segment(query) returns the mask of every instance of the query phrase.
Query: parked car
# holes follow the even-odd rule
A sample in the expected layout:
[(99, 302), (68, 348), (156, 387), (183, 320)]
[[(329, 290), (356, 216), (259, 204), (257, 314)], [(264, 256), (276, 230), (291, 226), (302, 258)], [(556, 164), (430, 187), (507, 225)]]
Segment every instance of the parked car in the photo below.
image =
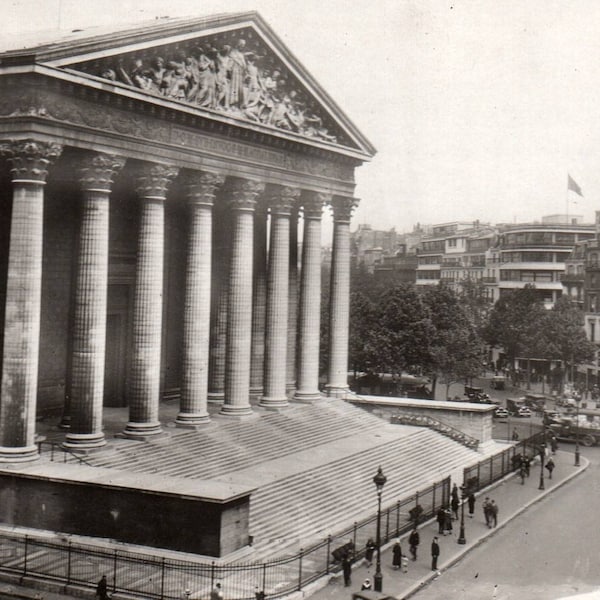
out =
[(531, 410), (528, 407), (524, 406), (520, 406), (517, 412), (517, 416), (523, 418), (523, 417), (527, 418), (532, 416)]
[(496, 418), (501, 419), (505, 419), (509, 417), (509, 412), (504, 408), (500, 406), (494, 411), (493, 417)]
[(469, 402), (482, 403), (486, 403), (489, 399), (489, 395), (483, 391), (482, 387), (466, 386), (465, 384), (464, 393), (467, 397)]
[(493, 389), (501, 390), (505, 389), (506, 379), (504, 376), (496, 375), (497, 376), (493, 376), (490, 383), (490, 387)]

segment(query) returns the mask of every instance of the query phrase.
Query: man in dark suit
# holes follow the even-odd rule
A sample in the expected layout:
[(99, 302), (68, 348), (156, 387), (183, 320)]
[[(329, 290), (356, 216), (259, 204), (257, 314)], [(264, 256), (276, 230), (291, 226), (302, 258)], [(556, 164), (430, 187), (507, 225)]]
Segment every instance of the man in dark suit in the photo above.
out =
[(437, 569), (437, 563), (440, 552), (440, 549), (438, 543), (438, 538), (434, 536), (431, 546), (432, 566), (432, 570), (436, 571)]

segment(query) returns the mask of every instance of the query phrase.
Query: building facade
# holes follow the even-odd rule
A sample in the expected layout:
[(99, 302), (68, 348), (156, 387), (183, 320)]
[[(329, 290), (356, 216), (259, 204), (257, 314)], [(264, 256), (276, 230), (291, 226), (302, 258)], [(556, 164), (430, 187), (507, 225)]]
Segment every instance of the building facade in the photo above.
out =
[[(333, 211), (328, 389), (333, 395), (346, 390), (351, 213), (356, 205), (354, 169), (374, 154), (372, 147), (255, 12), (201, 19), (161, 20), (144, 27), (92, 36), (80, 32), (44, 45), (2, 52), (0, 67), (0, 276), (2, 372), (0, 403), (0, 462), (28, 461), (37, 458), (35, 422), (38, 411), (60, 408), (66, 430), (64, 445), (77, 450), (103, 446), (103, 406), (129, 406), (123, 434), (140, 440), (162, 434), (158, 405), (165, 396), (179, 398), (178, 426), (195, 427), (208, 422), (207, 402), (219, 402), (222, 416), (241, 417), (252, 414), (251, 394), (266, 408), (284, 408), (291, 397), (303, 402), (318, 398), (321, 238), (322, 211)], [(299, 226), (302, 230), (302, 253), (298, 257)]]

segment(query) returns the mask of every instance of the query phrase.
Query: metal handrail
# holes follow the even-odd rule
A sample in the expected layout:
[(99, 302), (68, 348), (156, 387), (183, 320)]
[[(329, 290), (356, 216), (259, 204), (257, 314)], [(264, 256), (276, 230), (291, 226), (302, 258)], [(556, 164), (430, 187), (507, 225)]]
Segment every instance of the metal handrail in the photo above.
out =
[(58, 443), (50, 441), (37, 441), (38, 450), (41, 455), (43, 451), (43, 446), (50, 446), (50, 458), (51, 462), (55, 462), (55, 452), (62, 452), (63, 456), (63, 463), (67, 463), (67, 455), (73, 457), (80, 464), (84, 464), (88, 466), (94, 466), (84, 458), (71, 450), (71, 449), (65, 447)]
[(418, 426), (428, 427), (458, 442), (471, 449), (477, 449), (479, 445), (478, 439), (432, 417), (428, 415), (420, 415), (405, 413), (400, 413), (392, 416), (391, 423), (398, 424)]

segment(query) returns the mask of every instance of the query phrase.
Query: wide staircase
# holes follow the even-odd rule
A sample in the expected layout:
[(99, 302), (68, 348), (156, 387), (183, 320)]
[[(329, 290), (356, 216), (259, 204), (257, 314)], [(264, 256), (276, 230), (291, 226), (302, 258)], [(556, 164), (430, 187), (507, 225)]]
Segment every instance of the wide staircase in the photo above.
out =
[(254, 486), (250, 508), (250, 534), (253, 538), (253, 559), (260, 560), (297, 551), (374, 513), (376, 498), (372, 477), (380, 465), (388, 478), (383, 497), (385, 507), (480, 459), (478, 453), (427, 428), (390, 424), (365, 411), (339, 399), (329, 399), (309, 405), (294, 405), (282, 412), (259, 411), (256, 419), (238, 421), (216, 420), (209, 426), (195, 430), (174, 430), (170, 437), (148, 442), (119, 441), (106, 450), (90, 455), (86, 460), (94, 466), (181, 478), (208, 479)]

